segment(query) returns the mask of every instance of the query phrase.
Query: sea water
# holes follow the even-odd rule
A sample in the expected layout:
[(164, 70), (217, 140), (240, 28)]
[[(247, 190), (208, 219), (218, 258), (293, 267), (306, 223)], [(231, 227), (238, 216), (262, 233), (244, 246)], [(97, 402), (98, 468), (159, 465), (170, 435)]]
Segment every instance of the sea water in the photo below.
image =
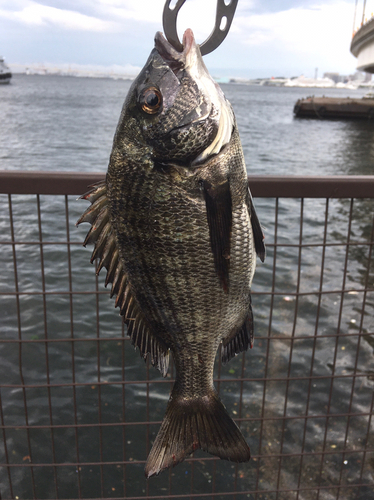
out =
[[(15, 75), (11, 85), (1, 87), (0, 154), (0, 169), (82, 171), (106, 171), (114, 133), (122, 106), (131, 82), (123, 80), (50, 76), (35, 76)], [(293, 107), (297, 100), (312, 94), (341, 97), (360, 97), (365, 94), (365, 90), (287, 88), (230, 84), (221, 84), (223, 91), (232, 104), (237, 120), (249, 174), (272, 175), (338, 175), (343, 174), (362, 175), (374, 173), (374, 127), (368, 122), (297, 120), (293, 119)]]
[[(256, 333), (255, 348), (244, 357), (237, 357), (215, 374), (226, 379), (220, 385), (221, 396), (232, 417), (261, 418), (263, 409), (267, 421), (244, 421), (241, 426), (255, 456), (260, 452), (271, 457), (257, 471), (257, 459), (241, 466), (220, 462), (200, 461), (181, 465), (148, 484), (143, 479), (143, 465), (128, 465), (124, 473), (121, 460), (145, 460), (147, 443), (144, 427), (135, 425), (140, 421), (159, 422), (163, 416), (171, 384), (157, 384), (160, 373), (144, 364), (131, 345), (119, 341), (83, 342), (88, 338), (120, 338), (123, 333), (120, 320), (103, 286), (103, 276), (96, 280), (93, 267), (89, 263), (90, 250), (81, 248), (86, 228), (73, 225), (88, 203), (68, 197), (69, 217), (67, 222), (64, 197), (40, 196), (41, 228), (35, 196), (12, 196), (14, 236), (16, 241), (17, 278), (14, 274), (9, 203), (7, 195), (0, 195), (0, 247), (3, 263), (0, 275), (1, 339), (17, 339), (20, 323), (23, 340), (54, 339), (55, 343), (26, 344), (19, 350), (17, 344), (0, 343), (0, 377), (4, 426), (21, 426), (19, 430), (5, 430), (7, 447), (0, 443), (1, 462), (21, 463), (27, 459), (31, 448), (33, 463), (74, 463), (78, 460), (87, 464), (78, 469), (73, 467), (12, 469), (13, 492), (20, 498), (54, 498), (57, 484), (60, 498), (133, 496), (196, 493), (261, 490), (296, 487), (300, 476), (302, 485), (329, 485), (358, 480), (362, 464), (359, 457), (347, 456), (348, 474), (339, 455), (328, 455), (326, 463), (312, 455), (306, 458), (300, 475), (300, 457), (284, 459), (278, 482), (279, 453), (319, 452), (322, 447), (373, 447), (373, 442), (366, 442), (368, 419), (364, 417), (340, 418), (299, 420), (295, 417), (306, 412), (317, 415), (370, 413), (373, 387), (373, 340), (366, 334), (358, 345), (357, 328), (368, 333), (373, 332), (373, 294), (360, 292), (365, 285), (373, 287), (373, 269), (368, 277), (368, 247), (355, 246), (348, 254), (339, 243), (346, 240), (348, 230), (355, 241), (369, 240), (372, 226), (373, 200), (356, 201), (352, 209), (348, 200), (329, 200), (328, 233), (324, 236), (326, 200), (293, 200), (255, 199), (258, 215), (265, 230), (268, 255), (264, 265), (259, 263), (252, 288)], [(113, 136), (130, 81), (108, 79), (14, 75), (12, 85), (0, 87), (0, 170), (106, 172)], [(249, 175), (366, 175), (374, 173), (374, 123), (363, 121), (327, 121), (294, 119), (292, 109), (298, 98), (317, 95), (361, 97), (365, 90), (279, 88), (222, 83), (223, 91), (234, 107)], [(323, 239), (334, 245), (326, 248), (322, 300), (318, 303)], [(10, 498), (9, 479), (5, 470), (0, 470), (3, 498)], [(345, 264), (352, 293), (341, 295), (342, 275)], [(343, 378), (353, 372), (357, 365), (362, 376), (352, 390), (352, 378)], [(300, 218), (303, 222), (302, 243), (311, 245), (301, 250), (291, 246), (300, 240)], [(152, 424), (146, 429), (152, 442), (160, 424)], [(27, 435), (24, 400), (28, 403), (28, 424), (36, 427)], [(367, 462), (364, 479), (372, 482), (372, 465)], [(120, 424), (123, 420), (135, 423), (123, 433)], [(319, 334), (313, 359), (313, 333)], [(41, 234), (47, 244), (41, 249), (37, 242)], [(348, 488), (339, 498), (354, 498)], [(330, 383), (332, 370), (342, 378)], [(69, 341), (72, 321), (75, 347)], [(290, 343), (291, 335), (308, 337)], [(95, 466), (98, 461), (112, 462), (107, 467)], [(19, 294), (19, 323), (17, 317), (16, 290)], [(275, 255), (274, 241), (284, 247)], [(52, 434), (42, 426), (57, 425)], [(345, 335), (339, 340), (331, 336), (339, 331)], [(366, 307), (362, 326), (360, 320), (364, 301)], [(309, 385), (310, 370), (317, 378)], [(278, 208), (278, 227), (275, 235), (276, 208)], [(31, 474), (38, 489), (33, 493)], [(269, 345), (265, 337), (269, 335), (275, 338)], [(98, 422), (109, 425), (98, 431)], [(68, 227), (71, 246), (66, 247)], [(263, 377), (270, 378), (264, 391)], [(352, 211), (352, 227), (346, 224)], [(75, 432), (75, 424), (87, 425)], [(290, 418), (283, 427), (282, 415)], [(274, 265), (276, 282), (272, 290)], [(253, 381), (239, 382), (242, 376)], [(41, 274), (41, 254), (45, 272)], [(69, 289), (76, 293), (70, 300)], [(67, 266), (70, 251), (71, 269)], [(105, 380), (108, 386), (96, 385)]]

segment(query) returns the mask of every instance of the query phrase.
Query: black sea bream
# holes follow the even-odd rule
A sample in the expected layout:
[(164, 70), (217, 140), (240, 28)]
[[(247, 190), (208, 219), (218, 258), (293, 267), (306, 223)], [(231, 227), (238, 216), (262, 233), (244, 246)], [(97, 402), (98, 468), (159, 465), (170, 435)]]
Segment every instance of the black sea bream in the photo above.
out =
[(262, 232), (252, 203), (238, 130), (231, 106), (207, 71), (191, 30), (186, 30), (183, 40), (183, 52), (176, 51), (160, 32), (156, 34), (155, 45), (145, 66), (130, 88), (116, 131), (106, 181), (96, 185), (84, 197), (92, 203), (77, 223), (88, 222), (93, 224), (84, 244), (95, 243), (92, 261), (99, 259), (99, 271), (104, 266), (107, 270), (106, 285), (110, 283), (133, 344), (166, 376), (170, 351), (176, 367), (176, 379), (162, 424), (146, 463), (145, 474), (149, 477), (182, 461), (195, 450), (200, 448), (223, 459), (244, 462), (250, 460), (250, 450), (243, 436), (221, 402), (213, 385), (213, 366), (218, 347), (222, 343), (222, 360), (226, 362), (253, 344), (253, 325), (250, 291), (257, 253), (263, 261), (265, 254)]

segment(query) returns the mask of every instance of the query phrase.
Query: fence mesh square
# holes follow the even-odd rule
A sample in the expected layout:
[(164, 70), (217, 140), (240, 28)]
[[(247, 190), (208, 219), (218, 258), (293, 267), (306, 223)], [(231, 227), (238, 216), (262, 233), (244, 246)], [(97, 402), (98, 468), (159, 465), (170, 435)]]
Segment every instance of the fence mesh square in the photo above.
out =
[(82, 248), (86, 228), (74, 226), (86, 204), (70, 195), (24, 194), (0, 194), (0, 249), (3, 261), (0, 283), (0, 497), (4, 499), (52, 499), (93, 498), (164, 499), (173, 498), (229, 500), (260, 499), (331, 500), (374, 499), (374, 439), (373, 435), (374, 337), (373, 199), (338, 198), (256, 197), (255, 204), (266, 234), (267, 256), (265, 264), (258, 263), (253, 285), (253, 305), (255, 320), (255, 347), (222, 366), (218, 355), (215, 367), (215, 384), (225, 405), (240, 427), (251, 448), (252, 460), (244, 465), (226, 462), (199, 451), (178, 466), (146, 482), (143, 471), (146, 458), (162, 420), (174, 378), (173, 365), (165, 379), (135, 352), (109, 293), (89, 262), (91, 250)]

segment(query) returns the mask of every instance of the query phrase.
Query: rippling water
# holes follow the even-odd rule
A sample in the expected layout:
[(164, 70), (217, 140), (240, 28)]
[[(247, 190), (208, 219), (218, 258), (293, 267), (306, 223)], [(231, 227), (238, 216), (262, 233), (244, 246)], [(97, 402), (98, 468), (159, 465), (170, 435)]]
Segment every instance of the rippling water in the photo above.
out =
[[(76, 339), (122, 337), (121, 323), (106, 293), (73, 295), (71, 302), (67, 292), (103, 291), (103, 277), (96, 282), (88, 251), (80, 247), (86, 229), (73, 226), (86, 204), (68, 197), (71, 247), (67, 247), (65, 201), (51, 196), (40, 196), (41, 233), (47, 245), (27, 244), (39, 240), (38, 207), (34, 196), (12, 196), (15, 240), (25, 242), (16, 246), (19, 291), (31, 294), (19, 296), (23, 340), (43, 339), (46, 318), (49, 338), (61, 340), (46, 347), (43, 343), (22, 346), (23, 373), (18, 372), (19, 352), (16, 344), (0, 344), (0, 379), (2, 384), (67, 384), (50, 389), (34, 387), (26, 389), (29, 425), (49, 425), (51, 407), (54, 425), (81, 423), (117, 423), (123, 421), (123, 397), (126, 401), (125, 416), (127, 422), (159, 421), (163, 416), (171, 384), (152, 383), (160, 379), (158, 372), (145, 366), (128, 342), (109, 340), (105, 342), (65, 342), (71, 335), (71, 310), (74, 318), (74, 335)], [(326, 204), (324, 200), (279, 200), (277, 244), (286, 245), (274, 253), (276, 200), (256, 199), (257, 212), (266, 231), (268, 254), (265, 264), (258, 266), (254, 281), (254, 308), (257, 338), (254, 350), (247, 354), (243, 365), (241, 355), (219, 370), (225, 381), (220, 384), (222, 398), (233, 416), (238, 416), (239, 394), (243, 393), (241, 417), (261, 417), (263, 405), (267, 417), (283, 417), (286, 391), (288, 417), (305, 412), (306, 394), (310, 389), (309, 412), (316, 415), (325, 414), (330, 403), (330, 413), (370, 413), (373, 384), (373, 337), (344, 336), (340, 339), (322, 337), (315, 341), (310, 338), (290, 343), (290, 334), (312, 336), (340, 333), (373, 332), (373, 296), (362, 292), (324, 294), (319, 305), (317, 295), (306, 295), (319, 290)], [(114, 131), (130, 82), (118, 80), (16, 75), (11, 85), (0, 87), (0, 169), (106, 171)], [(227, 84), (221, 86), (235, 110), (249, 174), (300, 175), (374, 174), (374, 125), (370, 122), (295, 120), (291, 111), (296, 100), (309, 94), (345, 96), (348, 91), (259, 87)], [(104, 428), (102, 436), (96, 427), (79, 429), (78, 438), (73, 429), (55, 429), (53, 436), (45, 429), (34, 429), (29, 437), (35, 463), (49, 463), (54, 455), (57, 462), (75, 462), (78, 439), (81, 462), (123, 461), (122, 443), (126, 443), (126, 459), (145, 460), (144, 426), (134, 426), (123, 436), (120, 426)], [(122, 491), (123, 472), (115, 465), (102, 471), (93, 464), (78, 471), (68, 468), (58, 471), (59, 498), (77, 497), (77, 475), (79, 471), (83, 497), (125, 495), (143, 495), (146, 490), (162, 496), (168, 489), (168, 473), (146, 487), (141, 465), (128, 466), (127, 491)], [(304, 420), (287, 421), (286, 427), (277, 419), (266, 421), (262, 430), (262, 453), (279, 453), (283, 434), (283, 454), (322, 450), (326, 419), (310, 419), (304, 429)], [(0, 247), (4, 264), (0, 278), (2, 339), (17, 339), (18, 333), (12, 248), (8, 197), (0, 194)], [(355, 242), (370, 239), (374, 201), (357, 201), (352, 208), (347, 200), (330, 200), (329, 207), (327, 243), (344, 242), (349, 231)], [(345, 254), (345, 247), (328, 246), (325, 253), (323, 291), (340, 290), (346, 260), (352, 289), (362, 289), (367, 279), (368, 249), (358, 245)], [(240, 478), (238, 490), (254, 489), (256, 462), (238, 468), (221, 461), (215, 465), (216, 491), (230, 491), (235, 476)], [(23, 389), (8, 388), (1, 390), (4, 425), (25, 425)], [(335, 358), (335, 374), (351, 374), (357, 364), (366, 376), (359, 379), (352, 394), (352, 379), (336, 379), (330, 399), (330, 379), (316, 379), (310, 388), (308, 379), (286, 384), (277, 378), (309, 376), (312, 362), (314, 375), (330, 375)], [(341, 472), (346, 481), (357, 480), (362, 463), (349, 459), (349, 471), (342, 471), (338, 455), (323, 466), (327, 484), (336, 484)], [(9, 461), (20, 464), (29, 454), (26, 431), (6, 431)], [(193, 469), (196, 492), (211, 492), (212, 465), (198, 461)], [(54, 498), (55, 476), (43, 469), (35, 469), (38, 498)], [(181, 465), (173, 471), (173, 494), (190, 492), (191, 466)], [(367, 419), (358, 416), (349, 427), (348, 441), (373, 447), (374, 442), (366, 442)], [(29, 471), (15, 469), (12, 478), (15, 494), (23, 498), (32, 498)], [(262, 462), (260, 489), (274, 489), (279, 463), (273, 458)], [(329, 446), (342, 446), (348, 420), (333, 418), (326, 438)], [(259, 452), (260, 423), (248, 421), (241, 425), (255, 455)], [(321, 465), (319, 457), (305, 458), (303, 477), (317, 485)], [(284, 467), (287, 473), (280, 486), (291, 487), (298, 476), (299, 459), (289, 459)], [(303, 220), (303, 242), (312, 245), (301, 250), (287, 245), (299, 242), (301, 215)], [(276, 266), (275, 292), (281, 292), (271, 305), (272, 267)], [(151, 383), (121, 385), (121, 381), (143, 381), (148, 376)], [(266, 399), (263, 404), (266, 357), (268, 363)], [(373, 465), (365, 467), (366, 480), (372, 480)], [(250, 383), (235, 380), (243, 375), (257, 380)], [(364, 304), (367, 300), (363, 324), (357, 325)], [(88, 384), (71, 389), (72, 372), (77, 383)], [(0, 483), (8, 484), (8, 477), (0, 471)], [(151, 425), (149, 431), (152, 439), (159, 425)], [(98, 386), (98, 373), (109, 386)], [(5, 462), (5, 447), (0, 445), (1, 462)], [(40, 257), (44, 260), (45, 276), (41, 275)], [(350, 97), (364, 95), (361, 90), (349, 93)], [(373, 263), (368, 285), (373, 286)], [(346, 222), (352, 209), (352, 228)], [(268, 345), (267, 334), (277, 337)], [(306, 294), (296, 299), (296, 290)], [(71, 269), (66, 265), (71, 252)], [(11, 496), (6, 486), (3, 497)], [(55, 292), (44, 297), (42, 291)], [(150, 389), (150, 406), (146, 401)], [(352, 498), (348, 489), (345, 498)], [(291, 357), (292, 371), (288, 372)]]
[[(15, 75), (12, 85), (1, 87), (0, 155), (1, 169), (105, 171), (120, 110), (131, 82), (119, 80)], [(326, 175), (343, 174), (372, 174), (374, 161), (374, 128), (372, 123), (364, 122), (301, 120), (293, 120), (292, 109), (297, 99), (314, 93), (318, 95), (359, 97), (365, 94), (365, 90), (349, 91), (338, 89), (322, 89), (276, 88), (253, 86), (221, 84), (225, 94), (232, 103), (237, 119), (249, 174), (299, 175), (306, 174)]]

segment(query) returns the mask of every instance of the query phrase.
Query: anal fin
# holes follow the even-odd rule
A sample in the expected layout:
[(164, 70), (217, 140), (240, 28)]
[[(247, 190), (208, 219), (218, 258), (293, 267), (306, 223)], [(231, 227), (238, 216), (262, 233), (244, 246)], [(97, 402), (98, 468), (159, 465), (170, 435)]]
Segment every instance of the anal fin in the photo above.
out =
[(223, 341), (222, 355), (222, 360), (223, 364), (225, 364), (236, 355), (249, 349), (248, 347), (252, 348), (253, 344), (253, 316), (252, 307), (250, 303), (248, 312), (244, 322), (241, 328), (228, 337)]

